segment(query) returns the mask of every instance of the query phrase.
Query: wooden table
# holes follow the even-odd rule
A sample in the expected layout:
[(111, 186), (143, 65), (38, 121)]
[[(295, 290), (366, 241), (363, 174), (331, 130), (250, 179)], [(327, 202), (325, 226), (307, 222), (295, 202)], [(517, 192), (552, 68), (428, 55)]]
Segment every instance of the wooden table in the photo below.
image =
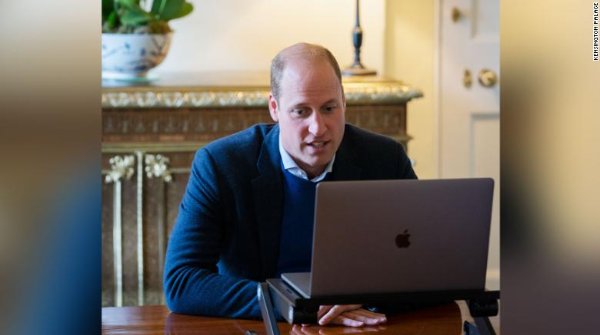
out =
[[(164, 306), (142, 306), (140, 307), (107, 307), (102, 309), (102, 334), (109, 335), (128, 335), (173, 334), (218, 335), (243, 334), (248, 329), (254, 330), (258, 334), (265, 334), (264, 324), (259, 320), (249, 320), (218, 318), (173, 314)], [(460, 309), (456, 303), (450, 304), (393, 315), (388, 315), (388, 322), (381, 326), (358, 328), (335, 326), (320, 327), (314, 326), (292, 329), (292, 326), (286, 323), (279, 323), (280, 333), (285, 334), (312, 335), (372, 333), (385, 334), (418, 334), (422, 335), (435, 334), (462, 334), (462, 319)]]

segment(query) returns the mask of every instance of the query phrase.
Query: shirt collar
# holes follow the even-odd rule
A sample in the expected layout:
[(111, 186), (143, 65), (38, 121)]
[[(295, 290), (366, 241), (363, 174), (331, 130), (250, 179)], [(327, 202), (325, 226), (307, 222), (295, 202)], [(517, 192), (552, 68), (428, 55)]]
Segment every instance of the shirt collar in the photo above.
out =
[[(307, 180), (309, 180), (307, 173), (297, 165), (293, 159), (282, 146), (281, 135), (279, 137), (279, 149), (281, 157), (284, 170), (286, 170), (290, 173), (297, 177)], [(326, 167), (323, 173), (309, 181), (316, 182), (320, 182), (326, 177), (327, 173), (332, 172), (333, 166), (335, 159), (335, 153), (331, 160)]]

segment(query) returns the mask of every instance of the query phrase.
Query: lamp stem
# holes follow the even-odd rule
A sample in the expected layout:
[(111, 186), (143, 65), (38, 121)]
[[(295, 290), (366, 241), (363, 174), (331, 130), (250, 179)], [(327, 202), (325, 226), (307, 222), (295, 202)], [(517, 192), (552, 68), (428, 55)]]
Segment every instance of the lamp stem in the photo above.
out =
[(355, 26), (352, 33), (354, 50), (354, 63), (342, 71), (343, 74), (347, 76), (364, 75), (375, 75), (376, 71), (366, 69), (361, 62), (360, 55), (360, 51), (362, 44), (363, 29), (360, 26), (360, 1), (356, 0), (356, 17)]
[(356, 24), (354, 24), (358, 27), (360, 27), (360, 21), (359, 16), (360, 18), (359, 9), (359, 0), (356, 0)]
[(356, 0), (356, 23), (353, 32), (353, 43), (355, 50), (354, 49), (355, 54), (353, 67), (357, 65), (362, 66), (360, 58), (360, 49), (362, 45), (362, 34), (363, 32), (360, 26), (359, 4), (359, 0)]

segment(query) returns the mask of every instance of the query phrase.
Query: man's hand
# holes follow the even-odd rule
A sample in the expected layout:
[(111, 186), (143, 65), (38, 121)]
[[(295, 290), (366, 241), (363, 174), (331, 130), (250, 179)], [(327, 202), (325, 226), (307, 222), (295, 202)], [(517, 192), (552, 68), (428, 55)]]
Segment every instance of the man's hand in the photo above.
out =
[(361, 327), (367, 325), (377, 325), (386, 322), (386, 316), (383, 314), (371, 312), (362, 308), (362, 305), (321, 305), (317, 314), (319, 325), (335, 324), (353, 327)]
[[(344, 328), (341, 333), (345, 334), (362, 333), (366, 331), (379, 331), (384, 328), (377, 326), (387, 321), (384, 314), (376, 313), (363, 309), (361, 305), (323, 305), (319, 307), (318, 316), (318, 321), (319, 325), (335, 324), (347, 326), (351, 328)], [(302, 326), (298, 325), (293, 326), (290, 334), (295, 335), (324, 335), (329, 333), (327, 328), (317, 327), (313, 327), (304, 323)], [(335, 334), (340, 334), (339, 329), (333, 328)], [(359, 329), (355, 327), (364, 327)]]

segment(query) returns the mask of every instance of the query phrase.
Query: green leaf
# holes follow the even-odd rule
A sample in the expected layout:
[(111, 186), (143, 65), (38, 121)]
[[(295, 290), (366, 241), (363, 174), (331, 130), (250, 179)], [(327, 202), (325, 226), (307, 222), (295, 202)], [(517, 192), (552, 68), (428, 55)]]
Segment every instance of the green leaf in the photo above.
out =
[(139, 2), (139, 0), (115, 0), (115, 5), (119, 14), (122, 15), (123, 12), (127, 11), (131, 11), (147, 13), (144, 9), (140, 7)]
[(106, 18), (104, 23), (103, 21), (102, 29), (102, 33), (110, 33), (114, 32), (119, 25), (119, 19), (116, 12), (112, 11)]
[(123, 24), (128, 25), (135, 25), (133, 26), (145, 24), (154, 18), (152, 17), (153, 16), (142, 10), (132, 9), (127, 9), (123, 8), (120, 14), (120, 19)]
[(183, 4), (183, 7), (179, 14), (180, 15), (176, 17), (178, 18), (183, 17), (188, 15), (192, 12), (194, 8), (192, 4), (187, 2)]
[(124, 6), (131, 8), (133, 7), (140, 8), (141, 10), (140, 4), (139, 6), (140, 0), (114, 0)]
[(151, 13), (157, 16), (158, 18), (159, 14), (164, 6), (164, 3), (169, 0), (153, 0), (151, 9)]
[(111, 12), (107, 19), (106, 23), (107, 23), (109, 29), (113, 29), (116, 27), (118, 18), (116, 12), (112, 11), (114, 12)]
[(111, 14), (112, 13), (114, 13), (114, 0), (102, 0), (102, 15), (103, 21), (106, 21)]
[(116, 0), (120, 7), (117, 10), (121, 23), (125, 25), (134, 26), (144, 25), (148, 22), (154, 17), (139, 6), (139, 0)]
[[(138, 31), (140, 27), (147, 26), (153, 31), (161, 31), (168, 32), (170, 29), (167, 22), (170, 20), (182, 17), (190, 14), (193, 10), (193, 5), (185, 0), (156, 0), (152, 1), (151, 8), (149, 12), (140, 6), (141, 0), (102, 0), (102, 17), (103, 29), (111, 29), (119, 31)], [(147, 4), (147, 1), (142, 2)]]
[[(159, 7), (157, 7), (157, 12), (154, 12), (158, 15), (158, 19), (167, 21), (185, 16), (191, 13), (193, 9), (193, 4), (189, 3), (184, 0), (159, 0), (161, 3)], [(153, 8), (154, 10), (154, 3)]]

